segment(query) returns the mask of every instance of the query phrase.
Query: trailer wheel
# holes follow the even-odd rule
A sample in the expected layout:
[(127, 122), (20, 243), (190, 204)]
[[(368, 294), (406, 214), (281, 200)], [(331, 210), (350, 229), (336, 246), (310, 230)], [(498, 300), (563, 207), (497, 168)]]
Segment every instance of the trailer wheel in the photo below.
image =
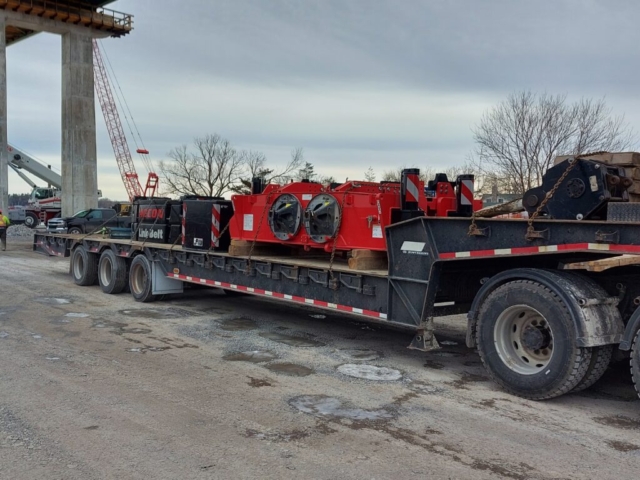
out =
[(96, 254), (87, 251), (84, 246), (80, 245), (73, 251), (70, 262), (72, 276), (76, 284), (82, 286), (87, 286), (95, 284), (98, 276), (98, 259)]
[(111, 250), (105, 250), (100, 257), (98, 268), (98, 277), (99, 283), (104, 293), (111, 294), (121, 293), (124, 289), (128, 280), (127, 264), (124, 258), (119, 257)]
[(132, 295), (136, 301), (143, 302), (150, 302), (154, 301), (158, 298), (152, 294), (152, 271), (150, 261), (143, 255), (138, 255), (132, 261), (129, 273), (129, 284)]
[(34, 213), (30, 211), (27, 211), (25, 215), (24, 225), (28, 227), (29, 228), (34, 228), (38, 225), (39, 221), (39, 220), (38, 216)]
[(640, 329), (635, 335), (631, 350), (630, 362), (631, 368), (631, 372), (634, 385), (636, 392), (640, 398)]
[(579, 392), (590, 387), (598, 381), (603, 375), (609, 366), (613, 352), (613, 345), (605, 345), (592, 348), (591, 359), (585, 375), (584, 377), (573, 390), (573, 392)]
[(477, 345), (483, 364), (492, 378), (507, 391), (521, 397), (537, 400), (553, 398), (571, 391), (585, 377), (591, 358), (591, 349), (577, 347), (575, 329), (568, 308), (558, 296), (541, 284), (533, 281), (518, 280), (504, 284), (489, 295), (480, 307), (477, 329)]

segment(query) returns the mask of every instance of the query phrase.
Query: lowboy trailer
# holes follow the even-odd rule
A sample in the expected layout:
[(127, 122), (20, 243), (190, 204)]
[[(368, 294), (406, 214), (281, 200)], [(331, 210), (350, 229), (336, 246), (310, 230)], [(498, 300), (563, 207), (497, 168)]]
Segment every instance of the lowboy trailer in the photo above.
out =
[[(533, 222), (519, 219), (443, 218), (423, 216), (388, 225), (384, 230), (387, 246), (388, 270), (352, 270), (342, 258), (330, 261), (312, 256), (235, 256), (225, 252), (197, 250), (175, 245), (89, 236), (35, 233), (34, 250), (53, 256), (70, 257), (70, 272), (76, 284), (86, 286), (98, 283), (106, 294), (118, 294), (128, 286), (136, 301), (151, 302), (163, 295), (183, 292), (184, 283), (204, 285), (312, 307), (337, 311), (387, 325), (411, 330), (415, 335), (410, 347), (423, 350), (438, 348), (432, 318), (452, 314), (468, 314), (467, 345), (477, 349), (489, 375), (504, 389), (523, 398), (542, 400), (590, 387), (604, 373), (616, 348), (629, 353), (635, 386), (640, 385), (640, 348), (638, 344), (640, 325), (640, 222), (637, 217), (627, 221), (537, 219)], [(629, 204), (633, 213), (637, 204)]]

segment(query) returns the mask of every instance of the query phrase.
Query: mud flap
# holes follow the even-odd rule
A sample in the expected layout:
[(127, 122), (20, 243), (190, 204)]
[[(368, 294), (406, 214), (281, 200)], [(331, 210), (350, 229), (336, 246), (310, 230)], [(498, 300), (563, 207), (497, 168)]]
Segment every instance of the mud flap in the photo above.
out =
[(183, 293), (184, 285), (182, 281), (169, 278), (160, 263), (156, 261), (151, 262), (152, 268), (152, 295), (159, 295), (177, 293)]

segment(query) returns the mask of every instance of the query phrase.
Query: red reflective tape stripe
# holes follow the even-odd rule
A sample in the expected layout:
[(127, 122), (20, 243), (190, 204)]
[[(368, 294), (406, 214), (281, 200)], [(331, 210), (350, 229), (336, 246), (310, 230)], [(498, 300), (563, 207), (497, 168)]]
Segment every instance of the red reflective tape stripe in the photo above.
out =
[(539, 253), (540, 251), (539, 247), (535, 246), (533, 247), (522, 247), (512, 248), (511, 250), (511, 254), (520, 254), (535, 253)]
[[(640, 246), (636, 245), (624, 245), (602, 244), (608, 247), (602, 250), (589, 247), (589, 243), (577, 243), (575, 244), (566, 244), (542, 246), (519, 247), (511, 248), (511, 253), (502, 253), (503, 249), (465, 251), (457, 252), (445, 252), (439, 253), (439, 259), (468, 258), (494, 256), (503, 256), (524, 254), (551, 253), (563, 251), (585, 251), (604, 252), (608, 251), (613, 252), (623, 252), (640, 253)], [(497, 250), (502, 251), (496, 254)]]
[[(472, 188), (473, 184), (471, 181), (465, 180), (460, 183), (461, 195), (461, 205), (472, 205), (473, 201), (473, 192)], [(469, 183), (472, 187), (470, 189)]]
[(386, 314), (374, 311), (336, 304), (331, 304), (328, 302), (297, 296), (289, 295), (277, 292), (271, 292), (268, 295), (266, 290), (239, 285), (216, 281), (180, 274), (168, 273), (167, 277), (186, 281), (192, 283), (204, 283), (208, 285), (217, 286), (224, 288), (234, 289), (258, 295), (269, 296), (294, 302), (306, 304), (319, 307), (335, 309), (340, 311), (382, 319), (387, 319)]
[(211, 244), (215, 247), (219, 246), (219, 239), (220, 233), (219, 229), (220, 225), (220, 206), (215, 203), (212, 207), (212, 211), (211, 234)]
[(565, 244), (557, 245), (558, 250), (584, 250), (588, 249), (588, 243), (579, 243), (577, 244)]
[(182, 245), (185, 245), (186, 241), (186, 216), (187, 208), (186, 203), (183, 202), (183, 209), (182, 224), (181, 228), (182, 232)]
[(491, 256), (495, 255), (495, 250), (475, 250), (477, 251), (473, 251), (469, 252), (471, 257), (480, 257)]
[(406, 177), (406, 201), (414, 202), (418, 202), (419, 192), (418, 188), (419, 182), (419, 176), (414, 174), (408, 174)]

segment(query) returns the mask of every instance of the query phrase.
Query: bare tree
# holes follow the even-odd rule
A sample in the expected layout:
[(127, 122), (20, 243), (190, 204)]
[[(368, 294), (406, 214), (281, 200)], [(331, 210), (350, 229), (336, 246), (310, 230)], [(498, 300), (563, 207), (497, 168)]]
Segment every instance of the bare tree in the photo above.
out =
[(267, 160), (265, 155), (261, 152), (249, 150), (244, 150), (239, 153), (245, 166), (245, 169), (251, 178), (259, 177), (266, 178), (273, 173), (273, 169), (267, 168), (266, 163)]
[(551, 165), (556, 156), (566, 154), (585, 154), (589, 152), (607, 150), (612, 151), (625, 149), (633, 143), (635, 135), (623, 116), (614, 116), (604, 100), (583, 99), (570, 104), (564, 95), (535, 94), (528, 91), (510, 94), (506, 100), (484, 113), (479, 124), (474, 130), (474, 139), (477, 144), (475, 167), (479, 174), (491, 176), (506, 193), (521, 193), (540, 184), (542, 176)]
[(306, 161), (302, 167), (298, 171), (297, 178), (299, 181), (304, 180), (314, 181), (317, 176), (314, 166), (311, 162)]
[(171, 161), (162, 161), (159, 165), (165, 189), (168, 193), (183, 195), (221, 196), (231, 190), (239, 181), (245, 167), (246, 158), (239, 154), (231, 145), (229, 141), (216, 134), (195, 138), (193, 142), (193, 152), (185, 145), (172, 149), (169, 154)]
[(292, 150), (290, 159), (286, 165), (279, 169), (269, 168), (267, 165), (267, 158), (262, 152), (250, 151), (241, 151), (239, 154), (243, 160), (245, 167), (242, 177), (236, 185), (231, 188), (234, 193), (251, 194), (251, 180), (254, 178), (262, 178), (265, 184), (273, 183), (280, 184), (288, 183), (297, 173), (301, 166), (303, 159), (303, 149), (299, 147)]
[(376, 174), (372, 167), (370, 166), (364, 174), (364, 180), (368, 182), (375, 182), (376, 180)]
[(336, 183), (338, 183), (335, 177), (334, 176), (330, 176), (320, 175), (319, 178), (318, 182), (324, 185), (330, 185)]

